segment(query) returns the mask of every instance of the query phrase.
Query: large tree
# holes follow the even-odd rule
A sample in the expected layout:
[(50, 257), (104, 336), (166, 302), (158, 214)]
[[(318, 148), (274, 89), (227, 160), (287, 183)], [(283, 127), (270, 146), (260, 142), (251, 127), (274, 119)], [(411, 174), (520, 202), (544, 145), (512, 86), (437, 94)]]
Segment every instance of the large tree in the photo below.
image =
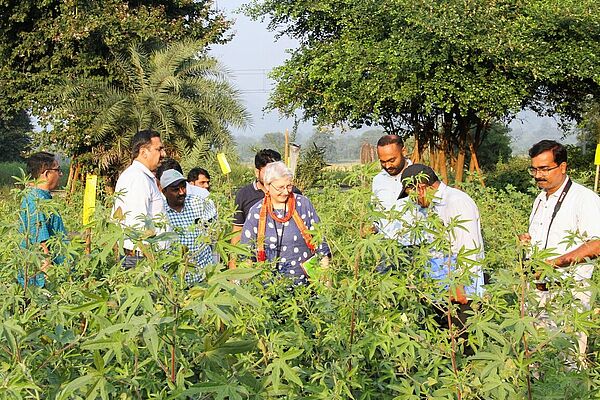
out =
[(31, 142), (30, 134), (33, 128), (29, 115), (26, 111), (22, 110), (4, 115), (4, 118), (0, 118), (0, 161), (13, 161), (22, 160), (22, 153), (27, 150)]
[(86, 77), (104, 77), (114, 80), (115, 63), (111, 55), (123, 53), (132, 43), (149, 41), (166, 42), (187, 38), (201, 40), (206, 44), (225, 42), (225, 33), (230, 25), (221, 12), (216, 11), (212, 0), (174, 0), (125, 2), (114, 0), (99, 1), (85, 0), (26, 0), (16, 1), (0, 0), (0, 113), (33, 107), (36, 113), (43, 114), (53, 109), (60, 97), (56, 90), (64, 80)]
[[(589, 93), (599, 93), (600, 63), (594, 62), (600, 51), (600, 6), (593, 0), (552, 2), (546, 0), (506, 1), (472, 0), (390, 0), (386, 1), (348, 0), (289, 1), (267, 0), (254, 2), (247, 12), (256, 17), (269, 16), (270, 28), (298, 39), (300, 44), (285, 64), (274, 71), (277, 86), (270, 105), (289, 115), (302, 108), (305, 118), (326, 124), (349, 123), (353, 125), (378, 124), (390, 132), (415, 135), (420, 148), (427, 146), (441, 149), (442, 153), (457, 158), (457, 174), (462, 173), (461, 161), (470, 147), (473, 151), (493, 120), (510, 117), (524, 107), (532, 107), (541, 112), (569, 112), (570, 116), (577, 115), (577, 99)], [(450, 153), (453, 148), (459, 149), (456, 155)]]
[(64, 87), (65, 106), (61, 117), (66, 124), (55, 137), (75, 157), (88, 156), (93, 165), (98, 165), (103, 172), (113, 173), (125, 163), (129, 162), (129, 141), (136, 132), (146, 129), (159, 130), (170, 154), (178, 155), (202, 148), (221, 147), (231, 144), (230, 127), (244, 127), (250, 118), (241, 103), (238, 91), (227, 82), (227, 76), (216, 60), (203, 54), (202, 42), (181, 41), (147, 51), (143, 45), (132, 46), (124, 57), (120, 57), (114, 74), (118, 81), (84, 79)]

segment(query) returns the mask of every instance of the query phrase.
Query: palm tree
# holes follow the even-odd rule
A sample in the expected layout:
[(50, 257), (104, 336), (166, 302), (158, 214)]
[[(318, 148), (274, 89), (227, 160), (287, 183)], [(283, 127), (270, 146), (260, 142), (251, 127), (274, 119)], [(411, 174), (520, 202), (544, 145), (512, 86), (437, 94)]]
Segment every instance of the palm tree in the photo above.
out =
[[(117, 82), (84, 80), (74, 85), (66, 86), (65, 94), (66, 102), (66, 114), (73, 123), (85, 126), (83, 135), (71, 135), (65, 140), (78, 141), (67, 147), (79, 149), (82, 154), (92, 155), (101, 171), (110, 176), (131, 160), (128, 153), (130, 139), (138, 130), (153, 129), (160, 133), (171, 154), (176, 156), (187, 150), (202, 148), (220, 148), (231, 143), (230, 127), (245, 127), (249, 120), (249, 115), (240, 102), (239, 92), (227, 81), (227, 75), (216, 59), (204, 55), (202, 43), (194, 41), (182, 41), (147, 52), (143, 45), (132, 46), (128, 55), (117, 57), (115, 76)], [(91, 121), (84, 121), (85, 116), (91, 116)]]

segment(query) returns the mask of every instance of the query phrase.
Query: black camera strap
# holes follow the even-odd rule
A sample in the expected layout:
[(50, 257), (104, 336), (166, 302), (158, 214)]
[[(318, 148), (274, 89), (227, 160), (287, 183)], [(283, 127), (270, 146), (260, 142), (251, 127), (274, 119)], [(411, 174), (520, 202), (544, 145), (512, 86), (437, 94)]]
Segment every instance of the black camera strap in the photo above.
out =
[[(547, 231), (545, 243), (543, 248), (546, 249), (548, 242), (550, 230), (553, 222), (556, 216), (562, 205), (563, 201), (572, 185), (572, 181), (567, 177), (567, 182), (560, 195), (557, 202), (554, 207), (554, 208)], [(541, 199), (536, 207), (534, 215), (537, 214), (537, 211), (541, 203)]]

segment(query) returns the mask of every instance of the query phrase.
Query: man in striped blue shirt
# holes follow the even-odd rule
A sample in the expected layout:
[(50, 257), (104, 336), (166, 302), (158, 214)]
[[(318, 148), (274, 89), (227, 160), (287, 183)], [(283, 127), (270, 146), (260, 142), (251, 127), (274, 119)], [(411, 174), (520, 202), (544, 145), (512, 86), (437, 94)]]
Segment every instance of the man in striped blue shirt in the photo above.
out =
[(185, 277), (186, 283), (191, 284), (201, 282), (204, 278), (204, 268), (213, 262), (212, 250), (207, 233), (207, 225), (217, 217), (216, 208), (212, 200), (186, 194), (186, 178), (178, 171), (171, 169), (163, 172), (160, 179), (160, 183), (166, 200), (166, 213), (169, 223), (174, 231), (178, 234), (180, 243), (186, 248), (188, 259), (193, 266), (193, 270), (186, 272)]

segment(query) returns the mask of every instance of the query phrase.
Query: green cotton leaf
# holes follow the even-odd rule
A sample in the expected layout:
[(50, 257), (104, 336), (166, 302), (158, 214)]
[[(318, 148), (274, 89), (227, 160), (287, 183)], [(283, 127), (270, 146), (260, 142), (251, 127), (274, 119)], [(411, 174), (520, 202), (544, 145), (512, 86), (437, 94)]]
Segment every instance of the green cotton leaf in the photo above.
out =
[(216, 351), (223, 354), (236, 354), (248, 352), (253, 350), (256, 348), (257, 340), (255, 339), (251, 339), (249, 340), (245, 340), (233, 341), (227, 342), (217, 348)]
[(480, 360), (497, 361), (499, 360), (500, 355), (496, 353), (493, 353), (480, 351), (475, 354), (476, 355), (470, 356), (470, 359), (476, 360)]
[(505, 344), (506, 343), (506, 339), (498, 332), (497, 328), (499, 328), (497, 325), (488, 323), (486, 322), (482, 322), (484, 323), (479, 324), (482, 330), (487, 334), (492, 337), (501, 344)]
[(304, 349), (290, 349), (281, 356), (280, 358), (287, 361), (296, 358), (304, 352)]
[(227, 288), (229, 294), (242, 303), (247, 304), (253, 307), (259, 307), (259, 303), (258, 299), (254, 296), (246, 289), (239, 285), (229, 284)]
[(81, 305), (73, 307), (68, 307), (67, 309), (70, 313), (75, 314), (79, 314), (85, 312), (91, 311), (102, 306), (106, 303), (104, 299), (100, 300), (90, 302)]
[(209, 278), (208, 283), (210, 285), (223, 280), (223, 279), (231, 281), (236, 280), (240, 281), (243, 280), (247, 280), (261, 273), (261, 269), (245, 268), (236, 268), (234, 269), (229, 269), (225, 271), (216, 274)]
[(81, 349), (92, 350), (104, 350), (113, 349), (119, 347), (119, 349), (122, 345), (122, 341), (114, 338), (108, 338), (104, 339), (91, 340), (81, 345)]
[(488, 377), (485, 384), (482, 386), (481, 390), (484, 392), (489, 392), (497, 388), (502, 385), (502, 382), (498, 376), (495, 376), (496, 379), (491, 379), (493, 378)]
[(287, 380), (296, 384), (301, 387), (303, 386), (302, 382), (299, 377), (295, 370), (288, 365), (285, 361), (282, 361), (281, 365), (281, 369), (286, 380)]
[(73, 398), (72, 394), (79, 390), (81, 390), (88, 386), (96, 377), (92, 374), (89, 374), (79, 377), (72, 381), (67, 384), (64, 389), (60, 392), (56, 398), (56, 400), (65, 400)]
[(147, 325), (143, 332), (143, 338), (145, 343), (153, 358), (156, 360), (158, 359), (158, 351), (160, 343), (156, 329), (154, 325)]
[(95, 351), (94, 352), (94, 365), (97, 371), (102, 372), (104, 369), (105, 363), (103, 358), (98, 350), (97, 350)]

